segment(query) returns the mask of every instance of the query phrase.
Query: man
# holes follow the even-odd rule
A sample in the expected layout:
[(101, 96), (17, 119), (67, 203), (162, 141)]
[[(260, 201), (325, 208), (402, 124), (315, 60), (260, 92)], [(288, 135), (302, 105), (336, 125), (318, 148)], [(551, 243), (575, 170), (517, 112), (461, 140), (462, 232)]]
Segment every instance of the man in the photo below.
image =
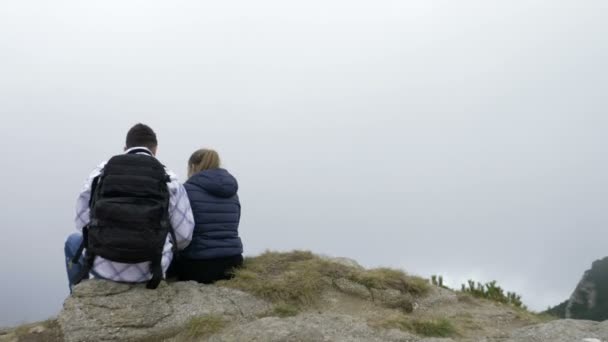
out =
[[(91, 274), (95, 277), (121, 282), (137, 283), (148, 282), (148, 288), (156, 288), (166, 272), (172, 260), (174, 251), (186, 248), (191, 241), (194, 223), (191, 207), (184, 187), (179, 183), (175, 174), (167, 170), (156, 160), (157, 140), (154, 131), (144, 124), (137, 124), (130, 129), (126, 138), (125, 154), (114, 157), (98, 166), (90, 175), (77, 201), (75, 222), (78, 232), (69, 236), (65, 244), (66, 266), (70, 288)], [(84, 247), (86, 252), (81, 256)]]

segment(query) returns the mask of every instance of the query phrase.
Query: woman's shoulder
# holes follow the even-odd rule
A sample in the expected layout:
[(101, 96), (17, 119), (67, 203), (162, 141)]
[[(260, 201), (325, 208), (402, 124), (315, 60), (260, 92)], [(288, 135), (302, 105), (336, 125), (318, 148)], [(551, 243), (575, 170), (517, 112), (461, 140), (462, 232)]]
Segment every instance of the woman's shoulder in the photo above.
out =
[(219, 197), (229, 197), (237, 194), (238, 188), (238, 183), (235, 177), (225, 169), (212, 169), (199, 172), (191, 176), (184, 185), (188, 191), (194, 191), (203, 190), (206, 192)]

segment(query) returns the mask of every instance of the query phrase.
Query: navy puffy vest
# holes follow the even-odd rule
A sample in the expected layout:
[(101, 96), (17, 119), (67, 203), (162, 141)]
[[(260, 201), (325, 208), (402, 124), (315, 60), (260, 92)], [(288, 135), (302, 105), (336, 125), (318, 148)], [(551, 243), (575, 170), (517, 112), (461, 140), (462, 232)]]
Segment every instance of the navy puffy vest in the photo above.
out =
[(227, 171), (223, 169), (210, 169), (194, 174), (184, 185), (190, 201), (194, 217), (195, 225), (191, 244), (180, 254), (184, 257), (190, 259), (208, 259), (226, 257), (242, 254), (243, 248), (238, 232), (241, 208), (237, 193), (238, 189), (237, 180)]

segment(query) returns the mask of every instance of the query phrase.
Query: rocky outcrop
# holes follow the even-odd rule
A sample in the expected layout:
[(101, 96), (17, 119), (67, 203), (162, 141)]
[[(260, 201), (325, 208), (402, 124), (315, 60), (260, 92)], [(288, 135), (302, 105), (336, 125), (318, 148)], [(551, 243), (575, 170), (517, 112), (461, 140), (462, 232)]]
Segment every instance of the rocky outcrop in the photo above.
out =
[[(476, 298), (468, 294), (430, 285), (423, 279), (390, 269), (365, 269), (351, 259), (319, 259), (309, 252), (267, 253), (250, 262), (233, 280), (215, 285), (205, 285), (192, 282), (162, 283), (157, 290), (147, 290), (144, 285), (131, 285), (99, 280), (89, 280), (76, 286), (72, 295), (67, 299), (57, 319), (0, 331), (0, 342), (45, 341), (49, 342), (118, 341), (174, 342), (189, 341), (235, 342), (255, 341), (264, 342), (331, 342), (591, 342), (608, 342), (608, 321), (603, 323), (580, 320), (559, 320), (538, 324), (545, 318), (507, 304)], [(595, 263), (569, 302), (572, 313), (580, 306), (594, 310), (602, 305), (602, 273), (602, 263)]]
[(415, 342), (452, 341), (448, 339), (421, 338), (409, 333), (394, 329), (379, 329), (371, 327), (366, 320), (355, 313), (351, 315), (331, 313), (304, 313), (294, 317), (277, 317), (273, 315), (272, 304), (237, 290), (210, 285), (203, 285), (192, 282), (164, 283), (155, 291), (148, 290), (142, 285), (130, 285), (97, 280), (90, 280), (76, 286), (73, 295), (66, 300), (58, 319), (65, 341), (72, 342), (97, 341), (146, 341), (153, 338), (157, 340), (179, 341), (183, 340), (182, 335), (192, 317), (217, 316), (229, 323), (225, 329), (208, 337), (208, 341), (226, 342), (253, 341), (277, 342), (298, 341), (317, 341), (386, 342), (409, 341)]
[[(370, 342), (433, 341), (429, 339), (419, 339), (414, 335), (397, 330), (376, 330), (372, 328), (362, 319), (347, 315), (325, 314), (305, 314), (290, 318), (266, 317), (243, 325), (239, 325), (225, 331), (209, 339), (210, 342), (245, 342), (254, 341), (277, 342), (299, 341), (304, 342), (335, 341)], [(446, 342), (451, 340), (445, 338)]]
[(241, 291), (214, 286), (205, 286), (190, 281), (170, 284), (162, 283), (157, 290), (148, 290), (142, 285), (129, 285), (97, 280), (85, 281), (76, 287), (72, 296), (67, 299), (58, 318), (65, 340), (69, 342), (93, 341), (140, 340), (155, 337), (173, 335), (183, 327), (194, 317), (209, 315), (221, 316), (233, 322), (246, 323), (271, 310), (269, 304)]
[(582, 319), (600, 321), (608, 319), (608, 257), (601, 260), (595, 261), (590, 269), (586, 271), (575, 289), (569, 299), (553, 308), (548, 310), (548, 312), (559, 317), (563, 318)]
[(608, 321), (601, 323), (591, 321), (575, 320), (558, 320), (547, 323), (528, 327), (520, 329), (512, 333), (509, 339), (505, 340), (505, 342), (573, 342), (602, 342), (608, 340)]
[[(451, 342), (462, 340), (456, 336), (452, 338), (423, 338), (412, 333), (395, 329), (385, 329), (372, 326), (358, 311), (347, 314), (312, 310), (293, 317), (279, 317), (274, 315), (271, 304), (238, 290), (189, 282), (163, 284), (155, 291), (148, 290), (142, 285), (131, 285), (95, 280), (84, 282), (76, 287), (73, 295), (67, 299), (58, 318), (58, 323), (65, 341), (73, 342), (90, 341), (176, 341), (193, 340), (186, 335), (189, 322), (196, 317), (216, 316), (227, 322), (225, 326), (209, 335), (195, 339), (213, 342), (246, 342), (253, 341), (276, 342), (306, 342), (329, 341), (371, 342)], [(608, 321), (604, 323), (573, 320), (557, 320), (548, 323), (530, 326), (513, 331), (501, 337), (465, 339), (465, 341), (504, 342), (595, 342), (608, 340)], [(429, 295), (417, 305), (422, 312), (428, 312), (452, 305), (457, 305), (458, 300), (453, 292), (444, 289), (434, 288)], [(0, 340), (15, 341), (19, 339), (4, 339)]]

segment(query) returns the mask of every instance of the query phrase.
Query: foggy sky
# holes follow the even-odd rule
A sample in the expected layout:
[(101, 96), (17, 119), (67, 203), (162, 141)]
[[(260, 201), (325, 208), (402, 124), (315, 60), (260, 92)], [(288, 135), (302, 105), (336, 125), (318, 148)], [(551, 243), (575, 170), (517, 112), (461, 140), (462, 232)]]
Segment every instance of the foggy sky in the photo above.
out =
[(243, 212), (240, 230), (248, 256), (272, 250), (308, 249), (320, 253), (354, 258), (364, 265), (398, 267), (418, 275), (442, 274), (453, 287), (471, 277), (481, 281), (497, 280), (504, 288), (523, 294), (524, 303), (539, 311), (566, 299), (592, 261), (608, 255), (607, 230), (608, 163), (607, 158), (608, 4), (604, 1), (378, 0), (374, 1), (312, 0), (295, 2), (274, 0), (216, 2), (139, 0), (61, 1), (3, 1), (0, 5), (0, 169), (0, 223), (0, 326), (41, 319), (57, 314), (68, 292), (63, 259), (63, 241), (73, 231), (74, 201), (87, 175), (98, 163), (123, 150), (125, 132), (136, 122), (149, 123), (159, 135), (159, 160), (184, 178), (188, 155), (200, 146), (217, 148), (227, 169), (239, 179)]

